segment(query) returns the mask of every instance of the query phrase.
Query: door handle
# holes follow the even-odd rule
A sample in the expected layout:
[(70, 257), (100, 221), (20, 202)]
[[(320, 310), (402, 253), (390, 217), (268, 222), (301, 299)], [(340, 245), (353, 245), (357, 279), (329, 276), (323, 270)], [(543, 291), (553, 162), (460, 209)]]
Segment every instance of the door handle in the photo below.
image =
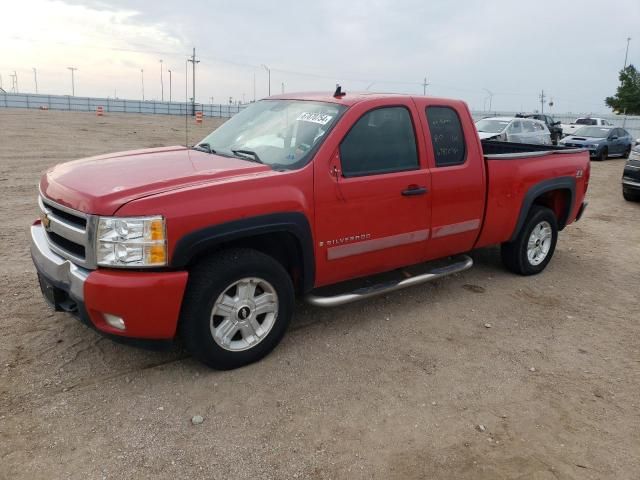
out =
[(400, 193), (404, 196), (410, 196), (423, 195), (427, 193), (427, 188), (421, 186), (413, 185), (408, 187)]

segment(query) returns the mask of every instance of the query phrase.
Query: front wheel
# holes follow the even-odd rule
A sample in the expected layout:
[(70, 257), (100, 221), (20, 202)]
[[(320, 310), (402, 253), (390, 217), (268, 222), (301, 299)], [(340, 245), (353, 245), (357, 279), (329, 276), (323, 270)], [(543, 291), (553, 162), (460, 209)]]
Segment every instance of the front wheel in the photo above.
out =
[(632, 148), (631, 146), (628, 146), (624, 153), (622, 158), (627, 159), (629, 158)]
[(547, 266), (553, 255), (557, 241), (558, 235), (557, 221), (554, 213), (551, 209), (535, 204), (531, 209), (522, 228), (514, 241), (502, 244), (501, 251), (502, 260), (507, 269), (521, 275), (533, 275), (541, 272)]
[(196, 358), (212, 368), (222, 370), (237, 368), (259, 360), (269, 353), (282, 339), (292, 316), (294, 301), (294, 290), (290, 276), (280, 263), (271, 257), (252, 249), (233, 249), (216, 254), (202, 261), (190, 272), (189, 283), (185, 296), (181, 319), (180, 332), (188, 351)]
[(628, 189), (623, 187), (623, 195), (624, 199), (628, 201), (639, 202), (640, 200), (640, 191)]
[(604, 161), (607, 159), (608, 155), (608, 150), (606, 146), (605, 148), (603, 148), (599, 155), (597, 155), (595, 159), (598, 161)]

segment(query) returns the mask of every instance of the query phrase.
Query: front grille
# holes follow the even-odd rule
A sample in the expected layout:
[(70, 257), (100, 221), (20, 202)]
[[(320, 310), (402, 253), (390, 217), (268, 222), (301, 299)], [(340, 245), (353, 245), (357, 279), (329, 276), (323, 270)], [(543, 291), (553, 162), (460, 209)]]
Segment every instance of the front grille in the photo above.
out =
[(92, 245), (92, 234), (94, 230), (95, 217), (66, 207), (41, 196), (38, 201), (43, 217), (43, 222), (49, 243), (50, 248), (61, 256), (70, 260), (77, 265), (87, 268), (95, 268), (95, 257)]
[(51, 242), (67, 251), (75, 256), (75, 257), (85, 259), (86, 257), (85, 247), (69, 240), (53, 232), (46, 232)]
[(47, 203), (47, 206), (52, 212), (54, 214), (62, 219), (64, 219), (71, 224), (81, 229), (85, 229), (87, 222), (85, 217), (79, 217), (59, 209)]

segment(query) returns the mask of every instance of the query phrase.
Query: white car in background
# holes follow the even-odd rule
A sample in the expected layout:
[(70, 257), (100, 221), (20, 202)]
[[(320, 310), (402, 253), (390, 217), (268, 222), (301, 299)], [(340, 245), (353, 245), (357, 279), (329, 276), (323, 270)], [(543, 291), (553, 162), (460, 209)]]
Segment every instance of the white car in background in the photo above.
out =
[(550, 132), (547, 127), (542, 121), (526, 118), (502, 117), (483, 118), (475, 123), (480, 139), (494, 140), (518, 143), (552, 145)]
[(562, 136), (565, 137), (573, 134), (579, 129), (585, 126), (612, 126), (614, 125), (605, 119), (596, 117), (581, 117), (576, 119), (573, 123), (569, 124), (561, 124), (562, 130)]

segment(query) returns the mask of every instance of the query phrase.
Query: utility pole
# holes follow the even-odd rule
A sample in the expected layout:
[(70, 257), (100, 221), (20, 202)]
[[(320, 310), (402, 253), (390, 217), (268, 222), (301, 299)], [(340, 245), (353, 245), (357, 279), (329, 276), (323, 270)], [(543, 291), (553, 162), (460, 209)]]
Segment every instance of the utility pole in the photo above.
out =
[(284, 94), (285, 90), (285, 86), (284, 82), (282, 82), (281, 87), (281, 93)]
[(38, 94), (38, 89), (37, 76), (37, 72), (35, 66), (33, 69), (34, 76), (35, 88), (35, 93)]
[(71, 71), (72, 87), (72, 96), (75, 96), (75, 83), (74, 72), (79, 69), (75, 68), (77, 67), (66, 67)]
[(164, 101), (164, 97), (163, 80), (163, 67), (162, 69), (163, 60), (161, 59), (159, 60), (160, 66), (160, 71), (161, 89), (161, 101)]
[(427, 82), (427, 78), (425, 75), (423, 83), (423, 95), (427, 96), (426, 95), (426, 87), (430, 84), (428, 83)]
[(193, 83), (192, 92), (192, 115), (195, 116), (195, 72), (196, 64), (200, 62), (200, 61), (196, 59), (196, 50), (194, 46), (192, 57), (186, 61), (193, 63), (192, 64), (192, 79)]
[(144, 71), (145, 70), (141, 69), (141, 81), (142, 97), (142, 101), (145, 101), (144, 88)]
[(544, 90), (542, 90), (540, 96), (539, 96), (541, 104), (541, 113), (544, 113), (544, 108), (545, 100), (546, 96), (545, 95)]
[(271, 83), (270, 72), (270, 68), (267, 66), (263, 64), (261, 66), (267, 71), (268, 75), (268, 96), (271, 96)]
[(627, 44), (626, 48), (624, 65), (623, 70), (626, 69), (627, 65), (628, 54), (630, 39), (631, 41), (631, 37), (628, 37), (627, 40)]
[(169, 101), (171, 104), (172, 98), (172, 73), (171, 69), (168, 69), (169, 77)]

